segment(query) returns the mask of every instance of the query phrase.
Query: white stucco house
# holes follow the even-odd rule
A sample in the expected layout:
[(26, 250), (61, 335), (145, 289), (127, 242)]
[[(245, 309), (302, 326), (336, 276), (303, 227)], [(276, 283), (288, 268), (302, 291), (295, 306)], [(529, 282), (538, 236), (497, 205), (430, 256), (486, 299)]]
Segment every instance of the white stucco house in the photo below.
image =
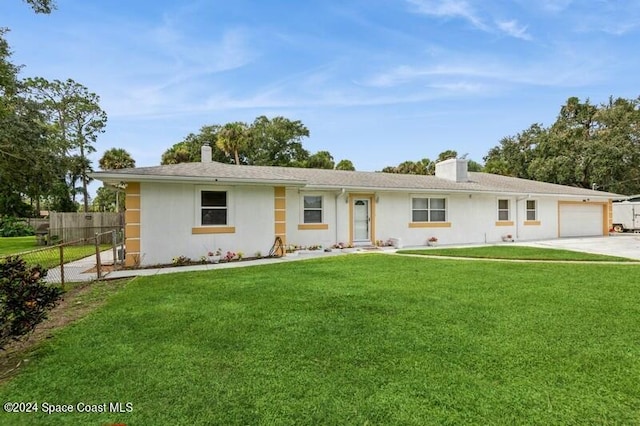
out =
[(182, 255), (197, 259), (210, 250), (241, 251), (250, 256), (257, 252), (267, 254), (278, 236), (285, 244), (330, 246), (339, 242), (370, 246), (377, 240), (395, 239), (405, 246), (423, 246), (430, 237), (437, 237), (441, 244), (498, 242), (507, 234), (519, 241), (565, 237), (607, 235), (611, 225), (611, 200), (621, 197), (616, 194), (483, 173), (467, 172), (467, 160), (452, 159), (437, 164), (435, 176), (423, 176), (351, 171), (234, 165), (211, 162), (210, 147), (203, 147), (203, 162), (94, 172), (91, 176), (108, 184), (124, 184), (126, 188), (125, 239), (126, 243), (126, 264), (130, 266), (169, 263), (173, 257)]

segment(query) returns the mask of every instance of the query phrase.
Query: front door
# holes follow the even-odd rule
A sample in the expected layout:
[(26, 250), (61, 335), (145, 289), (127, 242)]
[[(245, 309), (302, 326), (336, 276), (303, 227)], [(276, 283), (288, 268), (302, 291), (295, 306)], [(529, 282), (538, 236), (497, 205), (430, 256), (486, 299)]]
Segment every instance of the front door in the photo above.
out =
[(353, 236), (354, 242), (370, 242), (371, 235), (370, 230), (371, 215), (370, 214), (370, 199), (354, 199), (353, 212)]

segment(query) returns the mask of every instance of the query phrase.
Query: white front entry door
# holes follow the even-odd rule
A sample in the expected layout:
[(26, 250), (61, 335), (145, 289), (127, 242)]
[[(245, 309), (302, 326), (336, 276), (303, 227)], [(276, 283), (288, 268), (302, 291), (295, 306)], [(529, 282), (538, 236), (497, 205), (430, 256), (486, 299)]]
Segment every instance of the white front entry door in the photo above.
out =
[(354, 199), (353, 213), (353, 236), (354, 242), (366, 242), (370, 241), (370, 203), (369, 199)]

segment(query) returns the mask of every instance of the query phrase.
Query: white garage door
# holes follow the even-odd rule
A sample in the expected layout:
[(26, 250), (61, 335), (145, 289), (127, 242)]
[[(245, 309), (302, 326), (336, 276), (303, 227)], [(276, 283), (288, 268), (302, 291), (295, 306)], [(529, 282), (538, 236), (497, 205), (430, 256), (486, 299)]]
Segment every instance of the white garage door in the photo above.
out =
[(599, 236), (603, 235), (603, 207), (599, 204), (561, 204), (559, 211), (560, 218), (559, 219), (559, 237), (565, 237), (592, 236)]

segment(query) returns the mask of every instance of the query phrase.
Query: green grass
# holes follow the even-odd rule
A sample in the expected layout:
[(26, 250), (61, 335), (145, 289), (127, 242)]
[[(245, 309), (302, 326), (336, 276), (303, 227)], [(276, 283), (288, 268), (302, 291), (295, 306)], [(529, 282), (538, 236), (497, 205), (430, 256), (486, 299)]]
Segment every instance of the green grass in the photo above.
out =
[(0, 237), (0, 256), (4, 256), (18, 253), (35, 249), (37, 248), (36, 236), (26, 236), (24, 237)]
[(640, 286), (636, 283), (640, 269), (637, 265), (492, 263), (364, 254), (262, 266), (137, 278), (109, 300), (101, 309), (51, 338), (34, 353), (21, 375), (0, 387), (0, 400), (63, 404), (125, 402), (133, 403), (132, 413), (0, 414), (0, 423), (9, 424), (280, 424), (640, 424)]
[[(60, 265), (60, 251), (59, 247), (51, 247), (21, 255), (29, 265), (33, 265), (38, 264), (48, 269), (55, 267)], [(95, 245), (80, 245), (76, 246), (63, 246), (63, 263), (67, 263), (87, 257), (94, 256), (96, 252)], [(100, 245), (100, 249), (101, 251), (109, 249), (112, 245)]]
[[(60, 262), (60, 251), (59, 247), (45, 247), (36, 245), (35, 235), (26, 237), (20, 237), (0, 238), (0, 257), (26, 252), (22, 256), (29, 265), (34, 265), (38, 264), (48, 269), (59, 266)], [(72, 245), (63, 247), (63, 264), (90, 256), (95, 255), (95, 245)], [(109, 249), (112, 246), (107, 244), (101, 244), (100, 251)]]
[(397, 253), (439, 256), (500, 259), (542, 260), (547, 261), (606, 261), (635, 262), (635, 260), (627, 258), (581, 252), (559, 249), (552, 249), (511, 245), (498, 245), (492, 246), (453, 248), (423, 249), (411, 250), (399, 250)]

